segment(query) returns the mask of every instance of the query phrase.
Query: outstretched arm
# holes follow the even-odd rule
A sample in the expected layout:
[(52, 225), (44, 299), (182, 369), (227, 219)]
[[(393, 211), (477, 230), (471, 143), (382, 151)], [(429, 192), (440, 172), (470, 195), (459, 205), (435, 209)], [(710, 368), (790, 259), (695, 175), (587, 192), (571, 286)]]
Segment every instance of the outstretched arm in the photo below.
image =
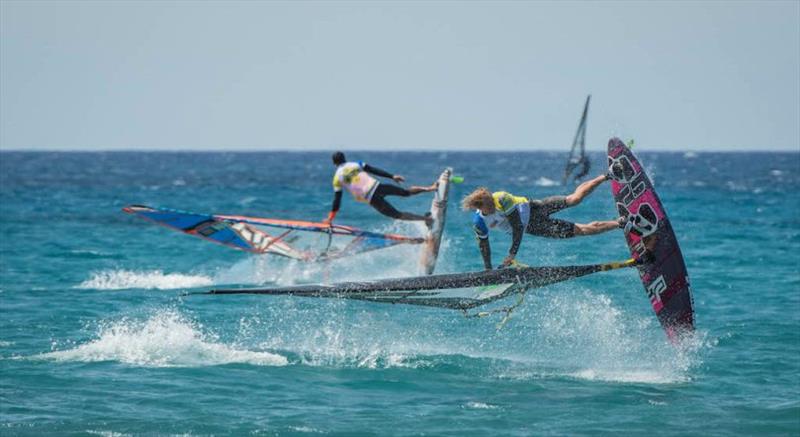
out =
[(342, 191), (336, 191), (334, 197), (332, 207), (326, 220), (324, 221), (327, 223), (331, 223), (337, 214), (341, 204), (342, 195)]
[(372, 166), (367, 164), (363, 164), (363, 170), (369, 173), (379, 176), (389, 178), (394, 178), (394, 175), (388, 172), (378, 168)]
[(515, 258), (520, 246), (523, 234), (523, 227), (519, 211), (515, 209), (506, 217), (512, 229), (512, 243), (507, 258), (503, 261), (503, 265), (509, 265)]

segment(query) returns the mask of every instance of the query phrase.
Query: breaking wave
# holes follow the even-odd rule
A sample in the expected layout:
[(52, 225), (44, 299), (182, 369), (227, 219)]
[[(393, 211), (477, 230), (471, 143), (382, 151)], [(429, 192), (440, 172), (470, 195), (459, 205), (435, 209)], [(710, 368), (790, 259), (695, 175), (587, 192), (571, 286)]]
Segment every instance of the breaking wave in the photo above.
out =
[(80, 289), (109, 290), (138, 289), (154, 289), (163, 290), (199, 287), (213, 285), (214, 281), (210, 277), (203, 275), (191, 275), (176, 273), (165, 273), (159, 270), (147, 271), (113, 270), (92, 273), (90, 278), (74, 287)]
[(160, 311), (145, 320), (124, 319), (101, 325), (96, 339), (69, 349), (40, 354), (36, 358), (60, 361), (94, 362), (103, 361), (115, 361), (127, 364), (148, 367), (189, 367), (210, 366), (237, 363), (266, 366), (278, 366), (287, 364), (287, 359), (280, 355), (264, 351), (252, 351), (229, 346), (220, 342), (214, 335), (203, 332), (202, 326), (187, 319), (175, 311)]

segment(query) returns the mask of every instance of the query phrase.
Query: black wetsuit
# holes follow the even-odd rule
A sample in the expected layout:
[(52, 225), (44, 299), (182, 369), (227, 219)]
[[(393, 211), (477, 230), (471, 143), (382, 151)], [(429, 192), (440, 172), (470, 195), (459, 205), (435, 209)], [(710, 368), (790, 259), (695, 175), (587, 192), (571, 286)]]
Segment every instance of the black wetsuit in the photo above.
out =
[[(406, 189), (396, 185), (382, 183), (378, 182), (378, 186), (375, 189), (370, 200), (369, 204), (379, 212), (384, 215), (392, 218), (404, 220), (425, 220), (425, 216), (418, 215), (399, 211), (384, 199), (387, 196), (394, 196), (407, 197), (412, 194)], [(367, 164), (363, 164), (363, 170), (374, 175), (392, 179), (394, 175), (386, 171)], [(342, 191), (336, 191), (331, 211), (337, 212), (341, 206)]]

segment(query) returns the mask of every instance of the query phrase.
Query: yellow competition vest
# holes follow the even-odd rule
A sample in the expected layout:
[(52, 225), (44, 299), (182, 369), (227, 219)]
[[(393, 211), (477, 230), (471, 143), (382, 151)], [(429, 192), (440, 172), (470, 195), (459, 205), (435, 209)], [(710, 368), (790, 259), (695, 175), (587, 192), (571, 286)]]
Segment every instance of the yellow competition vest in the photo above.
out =
[(488, 215), (484, 215), (479, 209), (475, 211), (473, 218), (473, 229), (479, 238), (488, 238), (489, 231), (496, 228), (508, 233), (512, 232), (507, 216), (516, 209), (519, 211), (520, 217), (523, 227), (527, 226), (530, 216), (530, 206), (529, 201), (526, 197), (520, 196), (515, 196), (507, 192), (501, 191), (492, 194), (495, 207), (495, 213)]

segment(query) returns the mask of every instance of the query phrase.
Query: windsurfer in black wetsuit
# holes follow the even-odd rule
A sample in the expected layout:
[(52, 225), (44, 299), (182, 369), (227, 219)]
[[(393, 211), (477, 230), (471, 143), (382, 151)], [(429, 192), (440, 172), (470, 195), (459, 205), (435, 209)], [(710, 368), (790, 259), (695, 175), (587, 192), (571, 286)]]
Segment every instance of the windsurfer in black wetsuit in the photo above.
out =
[(400, 220), (423, 221), (430, 227), (433, 220), (429, 215), (420, 215), (399, 211), (385, 200), (385, 196), (397, 196), (406, 197), (422, 193), (435, 191), (437, 187), (436, 183), (426, 187), (414, 186), (407, 189), (396, 185), (381, 183), (374, 178), (370, 174), (391, 179), (399, 183), (405, 182), (404, 176), (395, 175), (360, 161), (356, 162), (347, 162), (345, 156), (342, 152), (338, 151), (332, 155), (333, 164), (337, 167), (333, 179), (334, 198), (332, 208), (324, 223), (332, 223), (340, 207), (343, 188), (350, 192), (358, 201), (368, 203), (383, 215)]

